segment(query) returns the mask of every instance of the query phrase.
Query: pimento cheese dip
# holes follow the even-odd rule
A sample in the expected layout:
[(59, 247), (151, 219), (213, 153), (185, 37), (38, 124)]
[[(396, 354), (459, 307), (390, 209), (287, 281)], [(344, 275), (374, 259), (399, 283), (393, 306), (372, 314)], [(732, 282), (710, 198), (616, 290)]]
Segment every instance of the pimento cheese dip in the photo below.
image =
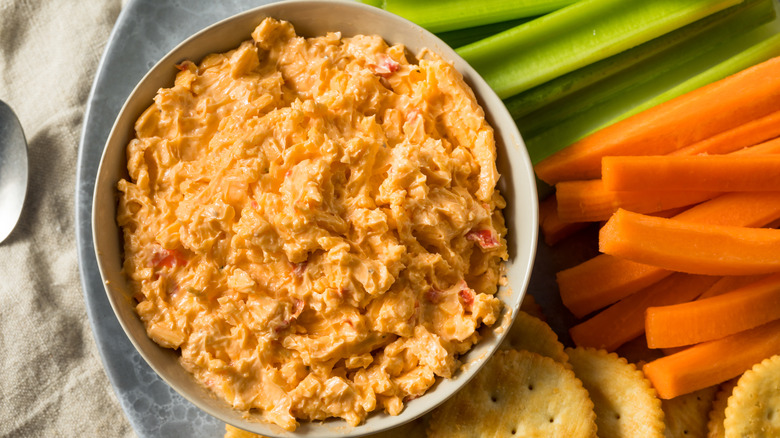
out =
[(341, 37), (338, 32), (315, 38), (298, 37), (290, 23), (267, 18), (237, 50), (207, 56), (200, 64), (182, 62), (173, 87), (161, 89), (135, 125), (136, 136), (127, 146), (128, 179), (118, 182), (120, 197), (117, 219), (124, 232), (124, 270), (134, 293), (137, 312), (152, 339), (163, 347), (179, 350), (182, 367), (236, 409), (254, 413), (288, 430), (295, 430), (298, 421), (339, 417), (356, 426), (377, 408), (397, 416), (406, 401), (423, 395), (438, 377), (451, 378), (460, 363), (457, 358), (481, 339), (478, 329), (495, 323), (503, 305), (495, 295), (506, 251), (503, 199), (497, 191), (494, 134), (468, 85), (451, 65), (427, 50), (410, 64), (402, 45), (389, 46), (378, 36)]

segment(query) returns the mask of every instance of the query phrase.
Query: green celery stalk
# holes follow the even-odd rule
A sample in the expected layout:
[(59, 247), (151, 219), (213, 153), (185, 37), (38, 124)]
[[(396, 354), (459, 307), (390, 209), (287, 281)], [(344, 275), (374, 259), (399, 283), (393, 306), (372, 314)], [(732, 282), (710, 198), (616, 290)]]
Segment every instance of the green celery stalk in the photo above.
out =
[(771, 0), (748, 0), (709, 16), (633, 48), (579, 69), (542, 84), (505, 100), (506, 106), (515, 119), (519, 119), (578, 91), (608, 78), (612, 79), (615, 75), (640, 63), (644, 63), (645, 67), (657, 71), (661, 67), (668, 68), (666, 59), (649, 63), (643, 61), (662, 53), (668, 53), (683, 45), (695, 50), (687, 41), (694, 40), (698, 50), (703, 51), (727, 39), (738, 35), (774, 18), (774, 11)]
[(526, 139), (525, 143), (534, 164), (568, 145), (596, 131), (647, 109), (776, 56), (780, 56), (780, 35), (777, 22), (773, 22), (716, 47), (680, 67), (645, 84), (641, 84), (590, 110), (579, 114), (541, 133)]
[(521, 18), (513, 20), (490, 24), (444, 32), (438, 33), (437, 36), (450, 46), (454, 48), (461, 47), (491, 36), (529, 21), (529, 18)]
[(607, 123), (614, 123), (681, 95), (736, 73), (759, 63), (780, 55), (780, 34), (776, 34), (758, 44), (742, 52), (703, 72), (643, 103)]
[(583, 0), (564, 8), (496, 35), (460, 48), (456, 51), (481, 74), (501, 98), (507, 98), (540, 84), (638, 45), (738, 3), (741, 0), (646, 0), (637, 2), (628, 0)]
[[(775, 18), (775, 11), (772, 0), (750, 0), (721, 12), (731, 11), (727, 19), (714, 21), (710, 20), (721, 13), (708, 17), (703, 20), (711, 22), (699, 34), (668, 48), (626, 68), (615, 74), (567, 97), (544, 107), (524, 117), (516, 118), (517, 124), (524, 133), (532, 137), (539, 133), (557, 126), (577, 114), (582, 113), (628, 90), (678, 68), (723, 43), (738, 38), (747, 32)], [(682, 31), (701, 22), (697, 22), (675, 32)], [(641, 46), (616, 56), (620, 56), (641, 48)]]
[(533, 17), (551, 12), (573, 3), (575, 0), (424, 0), (360, 0), (361, 2), (380, 7), (407, 19), (435, 33), (478, 26), (521, 18)]

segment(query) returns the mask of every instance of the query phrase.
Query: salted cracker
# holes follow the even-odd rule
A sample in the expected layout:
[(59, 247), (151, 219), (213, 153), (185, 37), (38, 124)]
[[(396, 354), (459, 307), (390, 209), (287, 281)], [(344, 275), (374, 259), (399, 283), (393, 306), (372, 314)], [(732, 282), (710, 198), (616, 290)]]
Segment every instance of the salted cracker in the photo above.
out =
[(740, 438), (759, 437), (763, 438), (780, 437), (780, 355), (776, 355), (763, 361), (744, 373), (733, 390), (733, 395), (729, 398), (725, 412), (724, 427), (726, 438)]
[(473, 438), (490, 437), (500, 438), (505, 437), (596, 437), (596, 426), (593, 405), (581, 383), (570, 370), (550, 358), (535, 353), (510, 349), (497, 352), (471, 381), (453, 397), (432, 413), (428, 430), (429, 437)]
[(506, 349), (524, 350), (533, 352), (552, 359), (568, 367), (568, 358), (564, 350), (564, 346), (559, 342), (557, 334), (543, 321), (523, 311), (519, 311), (506, 337), (499, 348)]
[(708, 429), (708, 415), (712, 408), (713, 402), (718, 391), (718, 386), (714, 385), (691, 393), (682, 395), (668, 400), (661, 400), (666, 427), (664, 435), (668, 438), (684, 437), (689, 438), (706, 438)]
[(708, 438), (724, 438), (725, 436), (724, 424), (725, 416), (725, 411), (729, 398), (733, 392), (733, 388), (737, 385), (738, 378), (733, 378), (719, 385), (718, 390), (712, 405), (712, 408), (708, 416)]
[(579, 347), (565, 349), (576, 375), (587, 389), (595, 407), (599, 438), (624, 437), (662, 438), (664, 434), (664, 417), (660, 401), (650, 383), (641, 371), (616, 354), (590, 348)]

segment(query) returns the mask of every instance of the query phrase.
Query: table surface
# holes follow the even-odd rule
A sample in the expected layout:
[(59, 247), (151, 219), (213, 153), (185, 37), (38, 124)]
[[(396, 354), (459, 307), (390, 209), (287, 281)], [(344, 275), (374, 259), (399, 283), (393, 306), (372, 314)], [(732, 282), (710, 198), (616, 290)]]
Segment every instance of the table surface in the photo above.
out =
[[(96, 174), (104, 146), (116, 116), (135, 85), (154, 64), (179, 43), (202, 28), (242, 11), (271, 2), (267, 0), (223, 0), (216, 2), (205, 0), (131, 0), (122, 11), (111, 34), (93, 84), (88, 103), (79, 150), (76, 193), (76, 229), (81, 279), (89, 317), (104, 367), (126, 416), (139, 437), (218, 437), (224, 435), (224, 423), (201, 411), (170, 388), (143, 360), (124, 333), (110, 306), (102, 284), (92, 242), (91, 222), (92, 199)], [(548, 314), (548, 321), (565, 342), (569, 340), (565, 329), (574, 320), (563, 308), (554, 285), (554, 273), (559, 266), (569, 264), (571, 259), (583, 259), (582, 246), (574, 242), (569, 249), (556, 247), (555, 253), (540, 243), (529, 290)]]

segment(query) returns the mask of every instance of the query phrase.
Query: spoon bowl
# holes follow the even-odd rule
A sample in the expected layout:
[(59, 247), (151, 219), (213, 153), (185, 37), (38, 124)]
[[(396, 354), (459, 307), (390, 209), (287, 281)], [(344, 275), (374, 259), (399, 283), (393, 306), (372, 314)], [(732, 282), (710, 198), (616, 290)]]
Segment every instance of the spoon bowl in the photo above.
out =
[(0, 242), (4, 241), (11, 233), (19, 220), (26, 195), (28, 182), (28, 164), (27, 143), (20, 122), (11, 108), (4, 102), (0, 100)]

